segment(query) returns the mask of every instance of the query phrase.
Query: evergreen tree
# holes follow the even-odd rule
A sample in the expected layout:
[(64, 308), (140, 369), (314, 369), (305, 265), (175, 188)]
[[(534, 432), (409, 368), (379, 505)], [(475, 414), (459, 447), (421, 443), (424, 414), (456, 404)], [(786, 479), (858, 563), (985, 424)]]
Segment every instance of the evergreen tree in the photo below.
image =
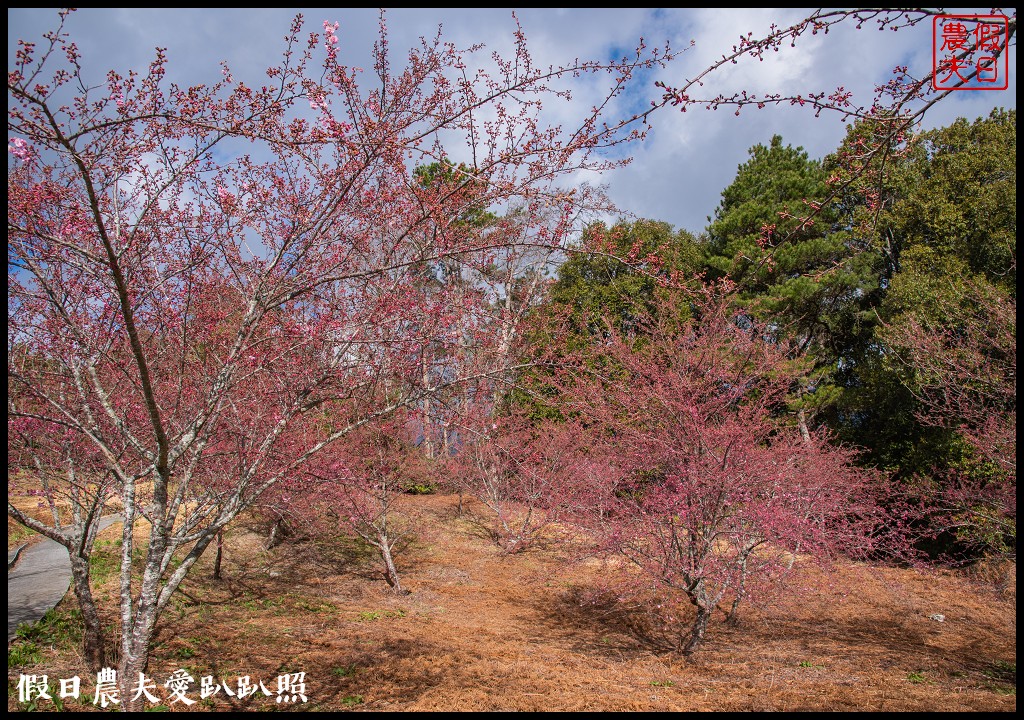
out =
[(864, 252), (850, 228), (843, 225), (835, 209), (821, 206), (828, 194), (827, 176), (820, 162), (810, 159), (802, 148), (785, 145), (777, 134), (768, 146), (757, 145), (750, 149), (750, 159), (739, 167), (735, 181), (726, 189), (709, 227), (706, 260), (711, 277), (728, 276), (738, 285), (741, 299), (755, 316), (769, 323), (781, 339), (795, 340), (815, 361), (815, 370), (805, 383), (794, 389), (794, 408), (802, 424), (812, 422), (812, 417), (836, 401), (841, 383), (838, 377), (852, 362), (872, 328), (865, 320), (865, 311), (876, 298), (879, 288), (878, 257)]
[[(579, 246), (559, 268), (545, 304), (536, 313), (529, 343), (536, 351), (535, 359), (543, 365), (529, 370), (507, 400), (525, 410), (534, 420), (564, 417), (558, 406), (558, 392), (549, 381), (551, 372), (556, 371), (562, 357), (579, 351), (587, 354), (592, 368), (603, 366), (607, 361), (601, 349), (611, 333), (634, 335), (641, 331), (640, 320), (656, 315), (670, 305), (666, 300), (672, 287), (693, 282), (701, 269), (701, 249), (695, 237), (685, 230), (675, 230), (668, 223), (645, 219), (630, 222), (621, 220), (611, 227), (603, 223), (593, 223), (584, 232)], [(689, 317), (689, 304), (673, 306), (681, 323)]]

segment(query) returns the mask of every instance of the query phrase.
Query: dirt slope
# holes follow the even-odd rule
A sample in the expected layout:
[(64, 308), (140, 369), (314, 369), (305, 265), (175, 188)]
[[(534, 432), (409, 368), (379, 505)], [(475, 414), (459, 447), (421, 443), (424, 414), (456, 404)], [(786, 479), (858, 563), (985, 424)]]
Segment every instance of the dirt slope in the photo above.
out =
[[(455, 516), (455, 498), (444, 496), (408, 497), (408, 507), (422, 523), (416, 542), (400, 559), (410, 595), (392, 596), (362, 547), (294, 539), (265, 553), (257, 535), (239, 527), (229, 538), (224, 583), (211, 582), (205, 567), (163, 623), (149, 671), (159, 685), (178, 668), (234, 683), (240, 674), (262, 679), (272, 692), (279, 673), (306, 672), (307, 709), (396, 710), (944, 710), (1015, 710), (1015, 597), (1012, 583), (1002, 591), (955, 575), (844, 565), (828, 575), (808, 578), (817, 590), (791, 604), (748, 610), (737, 629), (715, 620), (704, 648), (690, 661), (665, 651), (637, 617), (620, 608), (579, 604), (604, 575), (600, 564), (566, 564), (553, 549), (506, 557), (466, 520)], [(67, 644), (45, 651), (37, 666), (8, 669), (10, 686), (21, 672), (49, 673), (52, 678), (80, 674), (90, 695), (94, 685)], [(196, 711), (235, 706), (251, 709), (273, 706), (273, 698), (230, 700), (221, 693), (187, 708)], [(946, 616), (943, 623), (928, 618), (937, 613)], [(15, 690), (8, 707), (18, 708)]]

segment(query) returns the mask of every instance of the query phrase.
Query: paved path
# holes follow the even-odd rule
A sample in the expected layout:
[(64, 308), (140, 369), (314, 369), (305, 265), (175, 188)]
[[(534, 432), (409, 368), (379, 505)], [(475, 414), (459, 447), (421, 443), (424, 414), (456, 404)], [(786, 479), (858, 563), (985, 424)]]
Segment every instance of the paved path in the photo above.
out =
[[(36, 622), (62, 599), (68, 590), (71, 582), (71, 565), (69, 556), (65, 547), (47, 537), (30, 545), (23, 550), (13, 570), (9, 570), (8, 581), (8, 642), (14, 638), (17, 627), (21, 624)], [(101, 530), (113, 523), (122, 520), (118, 514), (100, 519)]]

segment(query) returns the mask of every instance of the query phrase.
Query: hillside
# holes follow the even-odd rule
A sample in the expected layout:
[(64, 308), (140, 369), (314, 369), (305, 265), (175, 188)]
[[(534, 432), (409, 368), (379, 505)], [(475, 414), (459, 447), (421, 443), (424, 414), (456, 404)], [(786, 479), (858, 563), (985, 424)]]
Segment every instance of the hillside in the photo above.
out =
[[(497, 710), (563, 711), (818, 710), (1015, 710), (1015, 592), (1012, 576), (1003, 590), (956, 574), (842, 565), (828, 577), (807, 577), (816, 590), (771, 608), (749, 608), (735, 629), (715, 620), (704, 648), (689, 661), (667, 652), (644, 618), (626, 608), (584, 602), (604, 573), (598, 562), (566, 563), (553, 548), (509, 557), (501, 554), (478, 528), (456, 514), (452, 496), (410, 496), (404, 499), (425, 528), (399, 560), (410, 595), (394, 597), (372, 567), (364, 550), (352, 543), (292, 538), (267, 553), (253, 528), (236, 527), (226, 542), (224, 583), (212, 582), (208, 566), (185, 583), (176, 608), (162, 621), (148, 672), (165, 698), (164, 680), (181, 667), (197, 678), (211, 674), (232, 684), (243, 674), (273, 690), (279, 673), (305, 672), (307, 704), (293, 709), (394, 711)], [(16, 710), (18, 673), (48, 674), (50, 681), (80, 673), (83, 694), (92, 695), (94, 683), (78, 664), (71, 636), (50, 630), (36, 633), (37, 663), (9, 669), (9, 709)], [(227, 709), (228, 701), (222, 693), (192, 705), (191, 710)], [(273, 698), (259, 697), (231, 704), (253, 710), (274, 706)], [(109, 528), (102, 552), (113, 552), (118, 531)], [(114, 573), (100, 574), (99, 583), (114, 594)], [(55, 616), (71, 613), (69, 595)], [(197, 686), (187, 696), (199, 699)]]

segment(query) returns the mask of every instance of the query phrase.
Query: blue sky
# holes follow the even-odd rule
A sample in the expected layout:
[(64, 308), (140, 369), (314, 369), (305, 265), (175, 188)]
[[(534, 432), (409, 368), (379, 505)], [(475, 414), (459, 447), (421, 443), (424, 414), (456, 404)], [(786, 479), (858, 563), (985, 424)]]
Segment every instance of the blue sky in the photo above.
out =
[[(297, 11), (305, 14), (307, 30), (320, 30), (323, 20), (338, 21), (342, 63), (366, 67), (377, 32), (377, 10), (360, 9), (79, 9), (65, 26), (82, 51), (85, 74), (100, 83), (107, 70), (145, 69), (156, 46), (168, 48), (170, 79), (187, 85), (218, 80), (220, 60), (227, 60), (237, 78), (258, 82), (264, 69), (278, 60), (290, 21)], [(838, 116), (816, 117), (805, 108), (746, 109), (738, 118), (730, 110), (681, 112), (667, 107), (652, 114), (653, 131), (644, 143), (633, 147), (634, 163), (599, 178), (577, 178), (607, 183), (612, 199), (625, 211), (700, 232), (751, 146), (780, 133), (787, 143), (802, 146), (815, 158), (835, 149), (846, 131)], [(786, 26), (803, 16), (797, 10), (621, 9), (526, 9), (515, 11), (538, 64), (564, 64), (576, 58), (608, 58), (634, 48), (642, 35), (650, 47), (668, 42), (678, 50), (696, 43), (666, 70), (645, 76), (623, 101), (621, 110), (643, 107), (661, 96), (654, 79), (678, 85), (730, 50), (741, 33), (767, 34), (771, 22)], [(852, 25), (805, 39), (760, 63), (749, 59), (708, 77), (708, 95), (744, 89), (755, 93), (830, 91), (841, 85), (854, 92), (857, 104), (870, 102), (873, 86), (890, 78), (893, 66), (905, 63), (917, 77), (928, 73), (932, 60), (931, 23), (894, 33), (869, 27), (856, 32)], [(489, 50), (506, 51), (512, 47), (515, 27), (512, 9), (393, 9), (386, 14), (395, 64), (421, 36), (433, 37), (441, 25), (443, 37), (461, 47), (483, 42)], [(1005, 91), (960, 91), (935, 106), (926, 117), (925, 127), (945, 126), (960, 115), (972, 119), (986, 115), (995, 107), (1015, 108), (1016, 68), (1015, 46), (1010, 55), (1010, 88)], [(39, 41), (43, 32), (56, 26), (56, 10), (8, 9), (9, 67), (18, 38)], [(585, 84), (575, 94), (582, 107), (597, 89)]]

